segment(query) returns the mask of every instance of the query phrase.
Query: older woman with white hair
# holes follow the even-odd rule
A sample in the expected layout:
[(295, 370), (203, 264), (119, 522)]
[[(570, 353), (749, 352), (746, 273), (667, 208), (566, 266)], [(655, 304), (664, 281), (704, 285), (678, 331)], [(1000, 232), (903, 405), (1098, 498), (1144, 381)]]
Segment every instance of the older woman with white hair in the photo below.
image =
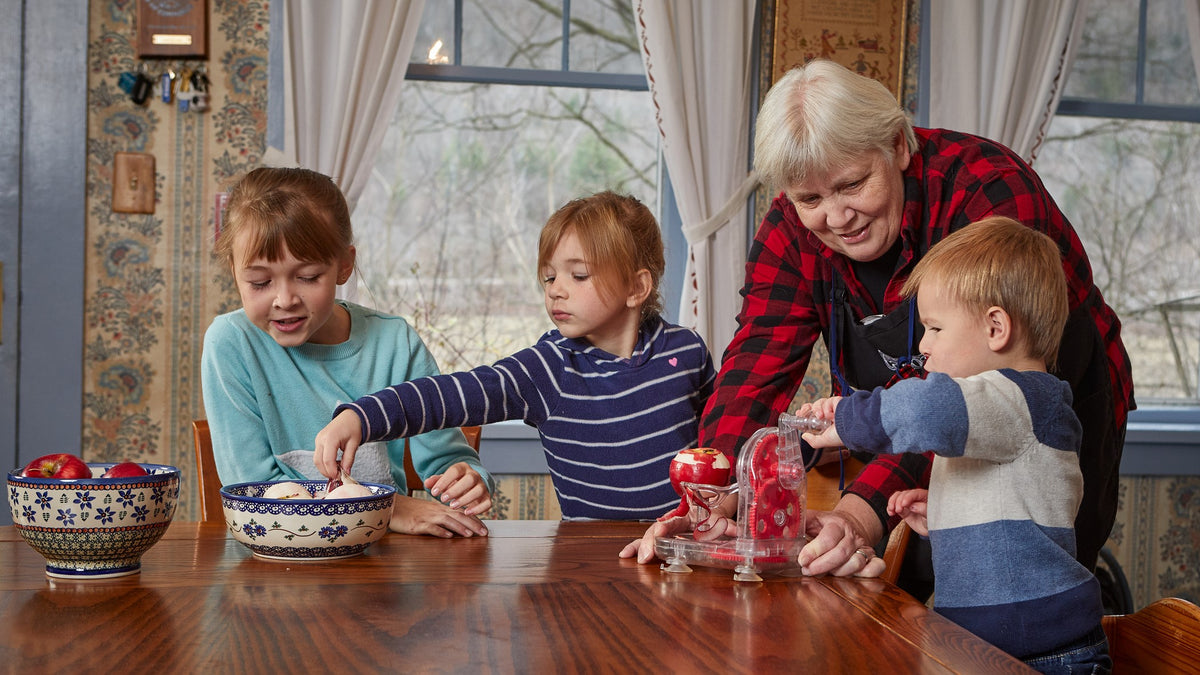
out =
[[(756, 122), (754, 168), (768, 184), (781, 191), (762, 222), (750, 252), (737, 331), (728, 348), (702, 423), (699, 444), (736, 454), (756, 429), (774, 425), (796, 395), (818, 338), (828, 346), (833, 395), (886, 385), (898, 378), (922, 374), (918, 347), (923, 331), (913, 303), (899, 297), (904, 280), (929, 248), (952, 232), (991, 215), (1007, 216), (1048, 235), (1059, 245), (1069, 285), (1070, 313), (1056, 373), (1073, 386), (1073, 407), (1085, 428), (1080, 458), (1086, 487), (1076, 524), (1079, 562), (1092, 569), (1115, 520), (1119, 466), (1127, 414), (1134, 406), (1129, 360), (1121, 341), (1119, 321), (1095, 285), (1083, 244), (1034, 171), (1010, 150), (990, 140), (948, 130), (914, 128), (897, 100), (883, 85), (829, 61), (819, 60), (787, 72), (768, 92)], [(899, 490), (927, 486), (931, 459), (926, 455), (874, 457), (848, 487), (834, 511), (810, 513), (808, 531), (813, 538), (799, 555), (802, 567), (811, 574), (877, 574), (883, 568), (867, 554), (898, 521), (885, 512), (889, 495)], [(685, 516), (654, 524), (642, 539), (627, 546), (620, 554), (647, 562), (654, 557), (654, 537), (695, 526)], [(904, 565), (901, 583), (918, 595), (927, 595), (929, 579), (903, 580), (912, 565)]]

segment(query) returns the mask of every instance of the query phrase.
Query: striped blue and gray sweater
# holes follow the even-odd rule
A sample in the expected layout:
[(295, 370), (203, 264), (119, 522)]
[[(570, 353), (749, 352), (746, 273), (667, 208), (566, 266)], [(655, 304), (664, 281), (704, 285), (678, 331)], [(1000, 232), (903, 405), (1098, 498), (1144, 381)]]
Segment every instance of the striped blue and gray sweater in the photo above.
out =
[(1103, 612), (1099, 585), (1093, 574), (1075, 560), (1074, 522), (1084, 488), (1078, 456), (1082, 428), (1072, 409), (1070, 385), (1045, 372), (1003, 370), (957, 379), (933, 372), (927, 379), (905, 379), (886, 389), (857, 392), (839, 402), (835, 419), (839, 435), (849, 449), (877, 454), (934, 451), (927, 516), (935, 576), (934, 607), (939, 613), (1020, 659), (1051, 652), (1082, 638), (1098, 626)]
[(679, 503), (668, 477), (669, 462), (679, 450), (696, 446), (699, 418), (715, 377), (712, 359), (698, 334), (655, 318), (642, 325), (632, 357), (619, 358), (580, 340), (565, 338), (556, 330), (548, 332), (534, 345), (493, 364), (462, 372), (410, 380), (337, 408), (355, 410), (362, 423), (363, 442), (393, 439), (443, 428), (519, 419), (538, 429), (564, 519), (652, 520)]

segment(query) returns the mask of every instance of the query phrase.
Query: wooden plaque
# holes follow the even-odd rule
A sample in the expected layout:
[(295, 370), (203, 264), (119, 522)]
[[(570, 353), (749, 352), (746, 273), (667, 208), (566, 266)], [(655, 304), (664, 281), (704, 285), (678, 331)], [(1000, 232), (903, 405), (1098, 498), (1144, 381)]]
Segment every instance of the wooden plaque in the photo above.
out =
[(138, 0), (137, 15), (137, 49), (140, 58), (206, 58), (207, 29), (207, 0)]
[(155, 210), (156, 175), (154, 155), (144, 153), (124, 152), (116, 152), (114, 159), (112, 208), (114, 212), (127, 213), (153, 214)]

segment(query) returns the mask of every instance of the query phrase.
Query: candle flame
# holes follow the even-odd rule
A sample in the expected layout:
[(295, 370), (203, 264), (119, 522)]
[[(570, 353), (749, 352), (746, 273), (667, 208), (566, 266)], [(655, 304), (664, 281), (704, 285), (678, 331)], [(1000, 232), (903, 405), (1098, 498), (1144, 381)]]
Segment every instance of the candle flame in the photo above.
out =
[(431, 48), (428, 53), (427, 63), (434, 64), (447, 63), (449, 58), (445, 55), (440, 53), (443, 46), (443, 42), (441, 39), (437, 39)]

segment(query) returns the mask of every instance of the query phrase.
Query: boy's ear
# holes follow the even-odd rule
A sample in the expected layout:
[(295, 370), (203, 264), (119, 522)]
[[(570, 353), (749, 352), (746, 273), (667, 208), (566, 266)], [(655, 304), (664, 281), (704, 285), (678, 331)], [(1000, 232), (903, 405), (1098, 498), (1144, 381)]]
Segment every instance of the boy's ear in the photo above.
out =
[(651, 273), (645, 269), (641, 269), (636, 273), (628, 296), (626, 302), (627, 308), (640, 308), (652, 292), (653, 286)]
[(1002, 308), (998, 306), (992, 306), (987, 309), (985, 316), (985, 323), (988, 333), (988, 347), (995, 353), (1001, 352), (1012, 344), (1014, 340), (1012, 319), (1009, 314)]
[(338, 262), (337, 285), (342, 285), (346, 283), (353, 272), (356, 258), (356, 250), (354, 246), (350, 246), (345, 255), (340, 258)]

